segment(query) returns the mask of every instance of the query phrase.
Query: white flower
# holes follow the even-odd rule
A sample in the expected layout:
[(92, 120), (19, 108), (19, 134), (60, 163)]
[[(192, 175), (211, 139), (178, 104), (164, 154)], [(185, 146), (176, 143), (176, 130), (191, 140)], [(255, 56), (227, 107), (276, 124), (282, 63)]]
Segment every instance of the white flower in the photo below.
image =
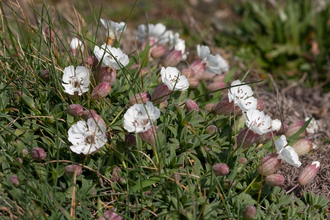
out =
[(86, 125), (86, 121), (79, 121), (75, 124), (71, 126), (68, 132), (68, 139), (72, 144), (73, 145), (69, 148), (74, 152), (78, 154), (82, 153), (86, 155), (91, 154), (98, 151), (100, 148), (104, 146), (107, 141), (106, 134), (106, 127), (101, 123), (96, 123), (94, 119), (93, 118), (89, 118)]
[(264, 112), (262, 112), (256, 109), (250, 109), (245, 113), (244, 111), (243, 113), (246, 120), (246, 126), (249, 128), (254, 132), (260, 135), (266, 134), (267, 133), (271, 131), (272, 127), (272, 121), (270, 117), (270, 116), (264, 114)]
[(72, 39), (70, 43), (70, 48), (73, 50), (75, 50), (79, 48), (79, 47), (83, 48), (82, 42), (77, 38), (76, 37)]
[(173, 67), (167, 67), (166, 70), (163, 66), (161, 70), (161, 75), (162, 81), (168, 88), (169, 90), (173, 91), (186, 91), (189, 87), (189, 83), (185, 75), (180, 75), (180, 71), (177, 68)]
[[(306, 129), (307, 133), (312, 134), (313, 134), (318, 130), (318, 126), (316, 121), (313, 117)], [(305, 121), (307, 121), (311, 118), (307, 117), (306, 116)]]
[[(104, 65), (109, 67), (113, 69), (121, 69), (121, 66), (125, 66), (129, 63), (129, 59), (127, 55), (124, 53), (118, 48), (111, 47), (110, 45), (103, 44), (101, 47), (101, 48), (97, 46), (94, 47), (94, 53), (96, 58), (100, 61), (102, 60)], [(117, 64), (120, 63), (121, 65)], [(102, 59), (103, 57), (103, 61)]]
[(205, 45), (199, 46), (201, 45), (197, 45), (197, 53), (198, 57), (204, 61), (206, 61), (208, 55), (210, 55), (210, 50), (208, 46), (203, 46)]
[(300, 167), (301, 165), (301, 161), (300, 163), (298, 155), (295, 150), (295, 149), (290, 146), (287, 146), (288, 143), (285, 135), (282, 135), (279, 139), (275, 141), (275, 146), (277, 151), (278, 157), (278, 159), (282, 159), (288, 163), (296, 167)]
[(184, 40), (179, 38), (179, 33), (172, 34), (174, 33), (171, 31), (167, 31), (167, 33), (169, 40), (170, 47), (171, 49), (173, 48), (177, 51), (181, 51), (182, 53), (182, 59), (180, 60), (186, 60), (188, 52), (186, 54), (185, 51), (185, 42)]
[(65, 92), (71, 95), (74, 95), (76, 91), (80, 97), (81, 95), (89, 90), (89, 70), (82, 66), (78, 66), (75, 70), (74, 66), (69, 66), (64, 69), (63, 74), (64, 72), (63, 77), (62, 79), (64, 83), (62, 83), (63, 87), (65, 88)]
[(122, 22), (118, 23), (110, 20), (106, 21), (106, 20), (101, 18), (100, 20), (103, 25), (108, 31), (108, 36), (113, 39), (117, 38), (116, 37), (117, 32), (118, 34), (125, 30), (125, 22)]
[(214, 55), (210, 54), (210, 49), (208, 48), (210, 47), (197, 45), (197, 53), (198, 55), (206, 65), (206, 71), (210, 73), (213, 73), (220, 74), (229, 70), (229, 67), (226, 61), (218, 54)]
[(272, 130), (275, 131), (279, 131), (282, 125), (281, 121), (277, 119), (273, 120), (272, 121)]
[[(231, 83), (232, 88), (228, 89), (228, 94), (229, 102), (235, 101), (234, 102), (234, 104), (239, 106), (242, 110), (242, 111), (246, 111), (250, 109), (256, 109), (257, 107), (257, 99), (256, 99), (252, 96), (253, 94), (253, 92), (250, 86), (246, 85), (243, 81), (241, 84), (240, 80), (236, 80)], [(238, 86), (235, 85), (241, 85), (239, 86)], [(234, 87), (232, 86), (235, 86), (237, 87)]]
[(158, 108), (153, 106), (153, 104), (149, 101), (147, 101), (145, 105), (143, 104), (135, 104), (128, 109), (124, 116), (124, 128), (129, 132), (138, 132), (136, 133), (144, 132), (151, 128), (153, 124), (160, 116), (160, 112)]
[(148, 36), (150, 40), (154, 40), (159, 44), (163, 44), (167, 42), (168, 42), (168, 33), (166, 32), (166, 28), (163, 24), (159, 23), (155, 25), (153, 24), (148, 24), (148, 28), (146, 25), (142, 24), (138, 26), (138, 33), (136, 34), (137, 38), (137, 40), (141, 42), (145, 41), (145, 40)]

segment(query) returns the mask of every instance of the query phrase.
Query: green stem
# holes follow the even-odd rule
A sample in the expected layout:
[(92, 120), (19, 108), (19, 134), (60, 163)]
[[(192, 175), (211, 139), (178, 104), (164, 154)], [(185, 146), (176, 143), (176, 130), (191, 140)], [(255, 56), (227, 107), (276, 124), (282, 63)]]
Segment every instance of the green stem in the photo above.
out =
[(255, 181), (259, 175), (258, 173), (257, 175), (247, 187), (244, 191), (245, 194), (247, 191)]

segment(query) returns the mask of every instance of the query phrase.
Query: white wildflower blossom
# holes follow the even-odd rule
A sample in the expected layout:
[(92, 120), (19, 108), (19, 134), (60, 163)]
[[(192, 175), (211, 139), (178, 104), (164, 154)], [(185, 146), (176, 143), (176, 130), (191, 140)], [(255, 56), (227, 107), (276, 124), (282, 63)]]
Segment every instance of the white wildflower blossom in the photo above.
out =
[[(129, 59), (127, 55), (124, 53), (118, 48), (110, 47), (112, 46), (104, 44), (100, 47), (96, 46), (94, 48), (94, 53), (96, 58), (100, 61), (102, 60), (103, 64), (104, 65), (109, 67), (113, 69), (118, 69), (116, 70), (123, 68), (120, 66), (125, 66), (129, 63)], [(118, 64), (120, 63), (121, 65)]]
[[(234, 102), (234, 104), (238, 106), (243, 110), (241, 111), (246, 111), (250, 109), (256, 109), (257, 107), (257, 99), (256, 99), (252, 96), (253, 94), (253, 92), (250, 86), (246, 85), (243, 81), (241, 84), (240, 80), (236, 80), (231, 83), (232, 88), (228, 89), (228, 94), (229, 102), (235, 101)], [(237, 87), (233, 87), (234, 86), (236, 86)], [(241, 85), (239, 86), (236, 85)]]
[(161, 71), (161, 75), (162, 81), (168, 88), (169, 90), (173, 91), (186, 91), (189, 87), (189, 83), (185, 75), (180, 75), (180, 71), (177, 68), (173, 67), (168, 67), (166, 68), (162, 67)]
[(167, 31), (167, 33), (169, 40), (169, 44), (171, 49), (173, 48), (177, 51), (181, 51), (182, 53), (182, 59), (180, 60), (186, 60), (188, 53), (189, 52), (185, 52), (185, 42), (184, 40), (179, 38), (179, 33), (172, 34), (174, 33), (171, 31)]
[(301, 166), (301, 162), (299, 161), (299, 157), (294, 148), (291, 148), (293, 147), (287, 145), (288, 143), (285, 135), (282, 135), (279, 139), (275, 141), (275, 146), (277, 151), (278, 157), (278, 159), (281, 159), (292, 165), (296, 167), (300, 167)]
[(110, 38), (115, 39), (117, 34), (119, 34), (123, 31), (125, 30), (125, 22), (122, 22), (118, 23), (110, 20), (106, 21), (105, 19), (100, 19), (100, 20), (103, 25), (108, 31), (108, 35)]
[(256, 109), (250, 109), (245, 113), (244, 111), (243, 113), (246, 120), (246, 126), (252, 130), (254, 132), (260, 135), (266, 134), (272, 130), (272, 121), (270, 117), (270, 116), (264, 114), (264, 112), (262, 112)]
[(76, 153), (79, 154), (83, 153), (84, 155), (91, 154), (98, 151), (100, 148), (104, 146), (107, 141), (106, 134), (106, 128), (103, 124), (103, 123), (96, 122), (93, 118), (89, 118), (86, 125), (86, 121), (79, 121), (75, 124), (71, 126), (68, 132), (68, 140), (73, 144), (70, 147), (71, 150)]
[(276, 120), (272, 120), (272, 130), (275, 131), (279, 131), (282, 125), (281, 121), (278, 119), (274, 119)]
[(152, 102), (148, 101), (144, 104), (135, 104), (129, 108), (126, 112), (124, 116), (124, 128), (129, 132), (135, 132), (137, 133), (144, 132), (151, 128), (153, 124), (160, 116), (160, 110), (156, 107), (153, 106)]
[[(313, 117), (306, 129), (307, 133), (312, 134), (313, 134), (318, 130), (318, 126), (316, 121)], [(307, 117), (306, 116), (305, 121), (307, 121), (311, 118)]]
[(148, 28), (146, 25), (142, 24), (138, 26), (138, 31), (136, 35), (138, 41), (142, 42), (146, 40), (146, 39), (148, 36), (150, 40), (154, 40), (159, 44), (163, 44), (167, 42), (168, 42), (168, 33), (166, 32), (166, 28), (163, 24), (159, 23), (155, 25), (153, 24), (148, 24)]
[(197, 53), (199, 57), (206, 65), (206, 72), (220, 74), (229, 70), (229, 67), (227, 63), (219, 54), (213, 55), (210, 52), (210, 50), (208, 46), (203, 46), (197, 45)]
[(73, 50), (75, 50), (79, 48), (79, 47), (83, 48), (82, 42), (77, 38), (76, 37), (72, 39), (70, 43), (70, 48)]
[(89, 70), (82, 66), (75, 67), (77, 68), (75, 69), (72, 65), (70, 66), (65, 68), (63, 72), (63, 79), (62, 77), (63, 82), (62, 84), (67, 94), (74, 95), (76, 91), (80, 97), (81, 95), (89, 90), (89, 82), (90, 84), (89, 75)]

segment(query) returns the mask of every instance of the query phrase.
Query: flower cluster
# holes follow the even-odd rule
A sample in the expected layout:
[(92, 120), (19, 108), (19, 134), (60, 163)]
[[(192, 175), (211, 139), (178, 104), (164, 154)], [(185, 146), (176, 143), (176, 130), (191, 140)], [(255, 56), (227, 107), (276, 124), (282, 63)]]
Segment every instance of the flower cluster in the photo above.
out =
[[(209, 46), (197, 45), (197, 51), (198, 59), (189, 64), (182, 61), (187, 59), (185, 41), (180, 38), (180, 34), (167, 30), (163, 24), (151, 24), (138, 26), (136, 37), (140, 44), (140, 49), (146, 51), (147, 61), (160, 61), (154, 68), (147, 68), (136, 63), (126, 69), (130, 62), (129, 57), (119, 48), (113, 47), (113, 42), (118, 39), (118, 35), (123, 33), (126, 27), (124, 22), (117, 23), (110, 20), (100, 19), (101, 24), (107, 29), (107, 37), (101, 46), (95, 45), (92, 56), (85, 57), (81, 66), (68, 66), (63, 71), (63, 84), (64, 90), (76, 103), (68, 106), (66, 110), (67, 114), (76, 120), (68, 131), (68, 140), (71, 144), (70, 149), (74, 153), (87, 155), (97, 153), (107, 142), (107, 125), (95, 110), (85, 108), (77, 103), (87, 97), (89, 102), (94, 102), (98, 104), (109, 97), (111, 91), (119, 87), (121, 92), (128, 88), (132, 89), (128, 98), (121, 94), (120, 100), (126, 102), (116, 117), (126, 131), (120, 130), (124, 133), (125, 139), (123, 143), (130, 147), (136, 146), (139, 139), (152, 146), (152, 150), (156, 149), (156, 143), (161, 133), (157, 126), (157, 122), (165, 108), (179, 107), (179, 101), (170, 99), (170, 97), (180, 97), (180, 101), (190, 116), (203, 114), (203, 109), (199, 107), (195, 100), (189, 98), (189, 93), (202, 84), (206, 90), (210, 93), (210, 97), (218, 91), (226, 87), (225, 73), (230, 69), (226, 60), (219, 54), (212, 54)], [(296, 167), (300, 167), (299, 155), (307, 153), (312, 147), (311, 141), (307, 139), (300, 140), (295, 145), (289, 146), (285, 134), (276, 140), (274, 136), (283, 133), (292, 135), (301, 128), (303, 122), (295, 123), (285, 127), (278, 119), (273, 120), (263, 112), (264, 102), (255, 98), (252, 88), (246, 83), (239, 80), (234, 80), (225, 95), (219, 103), (205, 106), (212, 114), (223, 115), (229, 114), (235, 116), (242, 114), (246, 126), (237, 134), (235, 148), (240, 153), (252, 145), (265, 143), (270, 140), (274, 140), (276, 152), (265, 156), (261, 161), (257, 169), (259, 173), (266, 176), (265, 181), (269, 186), (281, 186), (284, 181), (284, 176), (275, 173), (284, 162)], [(125, 72), (138, 67), (135, 77), (140, 77), (147, 82), (150, 76), (159, 77), (158, 85), (144, 86), (136, 91), (135, 86), (123, 84), (123, 80), (116, 80), (122, 77)], [(306, 184), (319, 169), (319, 163), (316, 162), (306, 168), (298, 182), (302, 185)], [(230, 164), (216, 163), (211, 168), (216, 177), (227, 176), (230, 172)], [(70, 44), (71, 51), (77, 59), (75, 52), (79, 49), (83, 57), (83, 43), (77, 38), (73, 38)], [(205, 133), (214, 136), (221, 132), (221, 128), (210, 124), (205, 129)], [(70, 166), (65, 170), (68, 176), (82, 173), (76, 171), (79, 167)], [(40, 161), (46, 158), (46, 154), (37, 155), (38, 151), (34, 150), (34, 160)], [(235, 184), (228, 179), (224, 179), (224, 189), (229, 188)], [(248, 160), (242, 157), (239, 161), (240, 166), (248, 164)], [(129, 77), (130, 83), (136, 83), (130, 75)], [(310, 127), (310, 132), (314, 132), (314, 127)], [(155, 150), (154, 157), (158, 160)], [(159, 66), (159, 71), (153, 70)], [(136, 60), (135, 56), (131, 61)]]
[(224, 60), (220, 54), (212, 55), (208, 46), (203, 46), (197, 45), (197, 52), (198, 56), (202, 61), (203, 64), (205, 64), (205, 70), (206, 72), (220, 74), (229, 70), (229, 67), (225, 60)]

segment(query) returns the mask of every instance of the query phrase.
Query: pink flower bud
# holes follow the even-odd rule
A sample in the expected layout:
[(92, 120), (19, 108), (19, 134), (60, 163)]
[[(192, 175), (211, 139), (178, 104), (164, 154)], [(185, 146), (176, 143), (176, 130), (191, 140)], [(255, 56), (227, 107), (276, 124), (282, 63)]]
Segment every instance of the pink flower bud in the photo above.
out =
[[(288, 132), (287, 130), (286, 135), (288, 137), (294, 136), (293, 135), (300, 130), (305, 123), (305, 121), (301, 120), (302, 121), (297, 121), (290, 124), (288, 128)], [(299, 136), (300, 137), (305, 137), (307, 134), (306, 128)]]
[(110, 84), (106, 82), (103, 82), (101, 83), (94, 88), (91, 94), (91, 100), (99, 100), (104, 98), (110, 93), (111, 89), (111, 88)]
[[(156, 46), (156, 40), (154, 39), (149, 39), (149, 46), (150, 46), (149, 50), (149, 54), (151, 54), (152, 51), (155, 47), (156, 49), (157, 44)], [(141, 46), (141, 50), (144, 51), (146, 46), (147, 42), (148, 39), (146, 38), (142, 44)]]
[(256, 208), (252, 205), (248, 205), (250, 206), (247, 206), (243, 214), (243, 217), (249, 219), (253, 219), (255, 217), (256, 213)]
[(297, 142), (292, 146), (295, 150), (299, 157), (300, 156), (306, 154), (313, 148), (313, 144), (310, 139), (304, 138), (306, 139), (302, 139)]
[(222, 89), (226, 87), (226, 84), (224, 82), (220, 81), (212, 83), (207, 86), (207, 91), (210, 92), (217, 90)]
[(228, 174), (229, 172), (229, 167), (224, 163), (219, 163), (217, 164), (213, 166), (212, 165), (212, 170), (216, 176), (223, 176)]
[(210, 104), (206, 104), (204, 107), (204, 110), (208, 112), (211, 112), (213, 107), (214, 109), (215, 107), (217, 104), (218, 103), (208, 103)]
[(218, 75), (213, 78), (213, 82), (223, 81), (226, 76), (226, 74), (220, 74)]
[(195, 109), (198, 113), (199, 109), (199, 107), (196, 102), (190, 99), (188, 99), (185, 104), (185, 109), (186, 107), (187, 112), (189, 112)]
[(216, 76), (219, 74), (211, 73), (206, 73), (199, 79), (202, 80), (206, 81), (211, 80)]
[(54, 42), (56, 38), (54, 31), (49, 27), (45, 29), (45, 34), (48, 41), (50, 38), (51, 42)]
[(142, 140), (150, 144), (150, 145), (154, 145), (157, 137), (157, 133), (156, 129), (159, 127), (153, 125), (151, 128), (144, 132), (142, 132), (138, 133), (138, 134)]
[(50, 79), (51, 75), (49, 69), (46, 69), (42, 71), (39, 76), (40, 76), (40, 78), (46, 82), (48, 82)]
[(180, 175), (176, 174), (173, 174), (172, 177), (176, 183), (179, 183), (181, 179)]
[(199, 85), (199, 80), (196, 78), (188, 78), (189, 85), (190, 86), (188, 87), (193, 89), (198, 87)]
[(18, 156), (17, 161), (22, 164), (23, 163), (23, 159), (19, 157)]
[(84, 65), (88, 68), (96, 69), (97, 66), (99, 62), (97, 58), (94, 56), (88, 56), (90, 57), (86, 57), (84, 60)]
[(71, 116), (74, 117), (81, 117), (83, 113), (83, 111), (84, 111), (82, 106), (78, 104), (73, 104), (69, 105), (66, 109), (66, 113)]
[(116, 182), (120, 180), (119, 171), (121, 171), (121, 169), (119, 167), (115, 166), (112, 171), (112, 176), (110, 180), (113, 182)]
[(130, 107), (131, 106), (132, 106), (137, 103), (139, 104), (146, 103), (146, 102), (151, 100), (151, 95), (147, 92), (141, 92), (143, 93), (139, 93), (132, 96), (129, 100)]
[(76, 175), (77, 177), (82, 174), (82, 167), (77, 165), (67, 165), (65, 168), (65, 174), (70, 177), (73, 177), (75, 172), (77, 173)]
[[(221, 101), (215, 106), (212, 109), (212, 113), (219, 115), (223, 115), (231, 113), (230, 112), (234, 113), (234, 102), (229, 102), (229, 97), (225, 98)], [(235, 106), (235, 114), (237, 115), (242, 113), (242, 110), (237, 106)]]
[(13, 175), (10, 177), (10, 181), (13, 186), (17, 187), (19, 184), (19, 180), (17, 175)]
[(285, 134), (288, 130), (288, 125), (286, 123), (282, 123), (280, 130), (277, 132), (277, 135), (281, 135)]
[(277, 131), (271, 131), (263, 135), (261, 141), (260, 139), (260, 143), (265, 143), (272, 139), (277, 133)]
[(252, 145), (260, 140), (261, 136), (261, 135), (255, 133), (247, 127), (245, 127), (245, 128), (241, 130), (237, 137), (237, 147), (240, 148), (240, 147), (245, 148), (252, 146)]
[(230, 189), (231, 186), (236, 184), (236, 182), (231, 183), (229, 179), (225, 179), (227, 180), (224, 180), (223, 184), (223, 188), (226, 189)]
[(152, 192), (150, 191), (146, 191), (145, 194), (146, 195), (152, 194)]
[(218, 131), (218, 130), (217, 126), (213, 125), (211, 125), (207, 127), (205, 131), (207, 134), (212, 134)]
[(320, 168), (320, 163), (317, 161), (313, 161), (312, 164), (305, 167), (300, 174), (298, 178), (298, 183), (302, 186), (306, 185), (309, 182), (315, 177)]
[(23, 156), (25, 156), (29, 154), (27, 149), (23, 149), (21, 152)]
[(165, 58), (163, 62), (163, 66), (166, 67), (170, 66), (174, 67), (175, 66), (181, 61), (182, 57), (182, 51), (178, 51), (173, 48), (171, 51), (170, 49), (170, 51)]
[(279, 174), (272, 174), (270, 175), (265, 178), (265, 182), (270, 186), (274, 187), (275, 186), (280, 186), (284, 184), (284, 180), (285, 180), (283, 175)]
[(101, 83), (106, 82), (110, 84), (111, 87), (115, 82), (116, 80), (116, 69), (112, 69), (108, 67), (101, 67), (98, 74), (98, 82)]
[(266, 176), (273, 174), (279, 169), (282, 163), (282, 161), (281, 159), (277, 159), (278, 155), (279, 154), (274, 153), (268, 155), (262, 159), (258, 168), (257, 169), (258, 172), (263, 175)]
[(184, 69), (181, 71), (181, 75), (187, 76), (186, 77), (187, 79), (192, 78), (195, 76), (195, 72), (190, 68), (186, 68), (188, 69)]
[(147, 68), (142, 68), (139, 73), (140, 76), (147, 74), (149, 71), (149, 69)]
[(256, 109), (260, 111), (264, 110), (265, 106), (264, 107), (264, 102), (261, 100), (257, 100), (257, 108)]
[(38, 148), (33, 148), (31, 152), (31, 156), (33, 160), (40, 161), (44, 160), (45, 159), (47, 155), (45, 151), (44, 150), (44, 149), (37, 147)]
[(195, 74), (195, 78), (199, 80), (205, 73), (205, 65), (202, 61), (201, 58), (200, 60), (194, 61), (190, 67), (194, 72)]
[(109, 210), (105, 212), (96, 220), (122, 220), (123, 218), (119, 215), (113, 211), (111, 210)]
[(172, 91), (168, 89), (168, 87), (163, 83), (156, 87), (156, 88), (153, 93), (151, 99), (154, 104), (158, 104), (164, 102), (165, 100), (166, 102), (169, 97)]
[(87, 120), (90, 116), (91, 115), (97, 115), (96, 111), (94, 110), (90, 110), (86, 109), (88, 110), (84, 110), (81, 117), (85, 120)]
[(245, 157), (241, 157), (243, 158), (238, 159), (238, 163), (241, 164), (246, 164), (247, 163), (247, 159)]
[(131, 134), (129, 134), (125, 136), (125, 144), (126, 142), (129, 146), (134, 147), (135, 147), (137, 143), (135, 135)]
[(151, 52), (151, 56), (154, 58), (158, 58), (162, 57), (165, 53), (166, 52), (166, 48), (163, 46), (162, 45), (158, 46), (155, 45), (154, 47), (155, 47)]

